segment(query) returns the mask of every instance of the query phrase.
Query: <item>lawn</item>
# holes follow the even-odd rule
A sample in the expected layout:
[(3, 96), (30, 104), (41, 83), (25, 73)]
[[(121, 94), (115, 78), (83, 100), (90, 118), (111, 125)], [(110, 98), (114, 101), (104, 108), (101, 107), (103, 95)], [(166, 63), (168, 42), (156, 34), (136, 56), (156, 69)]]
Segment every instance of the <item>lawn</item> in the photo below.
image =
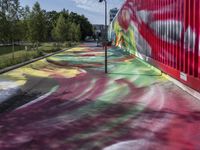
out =
[(2, 69), (16, 64), (21, 63), (25, 61), (30, 60), (34, 58), (36, 58), (40, 56), (41, 56), (43, 55), (34, 50), (29, 51), (23, 50), (19, 51), (18, 51), (14, 53), (14, 60), (13, 57), (12, 53), (4, 54), (5, 55), (0, 55), (0, 69)]
[[(0, 46), (0, 55), (2, 55), (7, 54), (12, 52), (12, 46)], [(14, 49), (15, 47), (15, 51), (20, 51), (25, 49), (25, 46), (16, 46), (15, 44)]]
[(15, 46), (15, 49), (13, 54), (12, 52), (12, 46), (0, 46), (0, 69), (1, 69), (14, 65), (30, 60), (34, 58), (36, 58), (42, 56), (46, 54), (51, 53), (58, 51), (62, 49), (68, 48), (76, 45), (76, 43), (66, 42), (67, 43), (62, 43), (58, 44), (54, 43), (43, 43), (40, 45), (38, 50), (34, 49), (29, 46), (28, 45), (27, 50), (25, 50), (25, 46)]
[(57, 43), (51, 42), (53, 43), (42, 43), (39, 48), (39, 50), (45, 53), (50, 53), (55, 52), (59, 50), (74, 46), (78, 43), (67, 42), (63, 43)]

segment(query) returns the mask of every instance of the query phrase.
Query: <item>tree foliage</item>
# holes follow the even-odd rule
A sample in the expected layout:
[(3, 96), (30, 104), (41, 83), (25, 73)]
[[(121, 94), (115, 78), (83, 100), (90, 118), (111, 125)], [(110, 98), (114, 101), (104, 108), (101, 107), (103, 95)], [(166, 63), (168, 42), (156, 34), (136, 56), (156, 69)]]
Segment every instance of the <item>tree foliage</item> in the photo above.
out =
[(10, 43), (14, 41), (27, 41), (35, 43), (46, 41), (77, 41), (84, 40), (88, 36), (92, 36), (92, 26), (86, 17), (73, 12), (69, 12), (69, 11), (64, 9), (60, 12), (54, 11), (50, 11), (48, 12), (42, 9), (41, 8), (39, 3), (37, 1), (31, 9), (29, 6), (21, 7), (19, 1), (20, 0), (0, 0), (0, 43)]
[(40, 42), (45, 41), (47, 31), (46, 33), (46, 18), (44, 13), (45, 12), (41, 10), (40, 5), (38, 2), (36, 2), (32, 9), (32, 11), (30, 15), (30, 18), (28, 23), (29, 33), (29, 40), (33, 42)]
[(62, 42), (66, 41), (68, 33), (68, 29), (69, 29), (66, 22), (64, 17), (63, 14), (60, 14), (60, 15), (57, 21), (55, 26), (52, 31), (52, 35), (55, 40), (58, 41), (62, 41)]
[(12, 41), (19, 37), (20, 33), (18, 31), (18, 25), (19, 17), (20, 7), (19, 0), (1, 0), (0, 3), (0, 36), (0, 41), (4, 42), (7, 41)]
[(8, 20), (6, 18), (5, 14), (1, 12), (0, 13), (0, 23), (1, 21), (0, 26), (0, 38), (1, 40), (0, 41), (3, 42), (4, 42), (9, 40), (9, 36), (10, 30), (9, 32), (10, 29)]

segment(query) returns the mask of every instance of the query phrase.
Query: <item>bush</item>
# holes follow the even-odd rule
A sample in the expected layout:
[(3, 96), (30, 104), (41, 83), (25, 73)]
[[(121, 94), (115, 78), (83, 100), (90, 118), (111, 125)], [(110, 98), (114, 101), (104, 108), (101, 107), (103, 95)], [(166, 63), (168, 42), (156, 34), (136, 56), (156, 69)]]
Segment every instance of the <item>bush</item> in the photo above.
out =
[(68, 42), (66, 42), (62, 45), (65, 47), (70, 47), (70, 43)]

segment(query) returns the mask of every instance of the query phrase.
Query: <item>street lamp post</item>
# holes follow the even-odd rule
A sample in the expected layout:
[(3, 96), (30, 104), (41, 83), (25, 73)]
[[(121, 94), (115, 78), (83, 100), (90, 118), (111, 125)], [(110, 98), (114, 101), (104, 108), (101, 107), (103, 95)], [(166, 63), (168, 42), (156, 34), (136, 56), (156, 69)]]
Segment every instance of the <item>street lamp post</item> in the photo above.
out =
[(105, 49), (105, 71), (106, 75), (108, 72), (107, 65), (108, 67), (107, 60), (107, 0), (103, 0), (99, 0), (99, 2), (103, 2), (104, 1), (105, 3), (105, 36), (104, 41), (105, 39), (104, 44), (105, 48), (104, 46)]

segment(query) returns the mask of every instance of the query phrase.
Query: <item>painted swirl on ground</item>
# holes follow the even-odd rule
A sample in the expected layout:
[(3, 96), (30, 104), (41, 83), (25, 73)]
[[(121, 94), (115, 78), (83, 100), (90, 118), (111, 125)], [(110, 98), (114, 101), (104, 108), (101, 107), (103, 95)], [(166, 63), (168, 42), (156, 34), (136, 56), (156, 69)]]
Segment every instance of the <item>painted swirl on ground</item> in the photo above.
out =
[[(146, 149), (164, 149), (168, 150), (187, 149), (194, 149), (200, 146), (198, 141), (200, 120), (199, 102), (195, 99), (178, 88), (162, 76), (160, 72), (157, 72), (136, 58), (119, 49), (115, 48), (109, 50), (109, 74), (104, 74), (104, 61), (103, 49), (92, 47), (87, 44), (80, 47), (74, 48), (41, 61), (26, 66), (2, 75), (0, 82), (0, 93), (14, 89), (21, 92), (10, 93), (13, 95), (21, 93), (19, 97), (15, 96), (15, 105), (0, 105), (5, 110), (0, 117), (0, 149), (6, 150), (13, 149), (35, 149), (39, 150), (49, 149), (90, 150), (97, 149), (114, 150), (129, 149), (133, 150)], [(8, 97), (6, 103), (13, 99)], [(0, 97), (1, 101), (4, 99)]]

